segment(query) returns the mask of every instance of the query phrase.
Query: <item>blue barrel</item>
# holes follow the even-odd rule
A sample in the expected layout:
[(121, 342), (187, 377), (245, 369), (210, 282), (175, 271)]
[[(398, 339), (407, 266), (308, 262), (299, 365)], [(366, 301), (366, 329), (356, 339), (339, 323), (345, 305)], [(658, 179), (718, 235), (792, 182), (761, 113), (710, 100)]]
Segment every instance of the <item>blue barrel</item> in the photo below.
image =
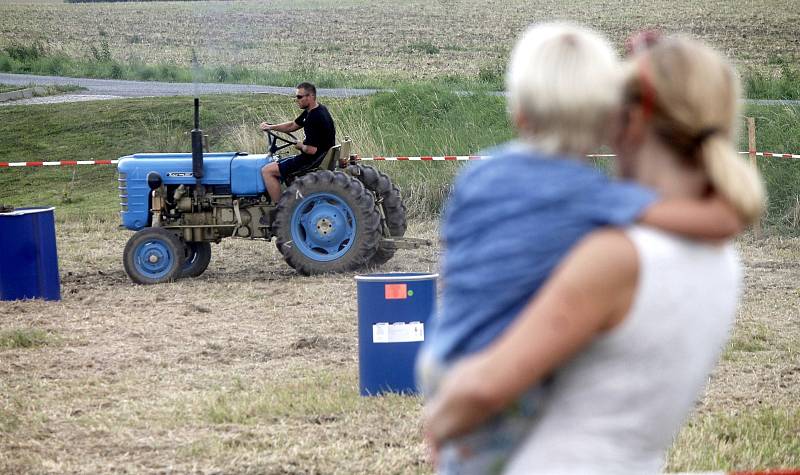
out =
[(48, 300), (60, 300), (60, 283), (57, 258), (54, 208), (21, 208), (8, 212), (0, 213), (0, 293), (0, 300), (11, 300), (41, 298)]
[(358, 303), (359, 363), (359, 383), (361, 396), (378, 395), (386, 392), (407, 393), (417, 393), (414, 370), (417, 353), (424, 339), (426, 323), (434, 308), (436, 296), (436, 280), (439, 274), (419, 273), (389, 273), (356, 276)]

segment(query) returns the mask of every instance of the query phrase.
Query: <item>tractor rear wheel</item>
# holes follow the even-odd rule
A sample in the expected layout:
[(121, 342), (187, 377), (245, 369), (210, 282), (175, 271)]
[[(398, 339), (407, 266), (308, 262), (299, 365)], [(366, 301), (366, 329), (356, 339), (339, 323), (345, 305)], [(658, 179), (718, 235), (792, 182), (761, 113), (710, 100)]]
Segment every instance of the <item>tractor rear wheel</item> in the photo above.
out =
[(200, 276), (207, 268), (210, 262), (212, 253), (210, 243), (206, 242), (188, 242), (184, 244), (185, 256), (185, 260), (180, 275), (181, 278), (192, 278)]
[[(407, 228), (406, 209), (401, 197), (400, 189), (392, 183), (389, 176), (373, 167), (368, 165), (355, 164), (348, 167), (346, 171), (361, 181), (367, 189), (373, 192), (379, 204), (382, 208), (385, 219), (385, 224), (389, 231), (391, 237), (403, 237)], [(380, 265), (389, 261), (393, 256), (397, 248), (394, 243), (381, 243), (369, 264)]]
[(278, 204), (273, 228), (277, 237), (277, 246), (288, 264), (303, 275), (352, 271), (367, 264), (376, 252), (381, 235), (380, 216), (371, 193), (367, 192), (361, 182), (347, 174), (337, 171), (321, 170), (298, 177), (283, 194)]
[(128, 241), (124, 249), (123, 260), (124, 268), (131, 279), (137, 284), (155, 284), (173, 281), (180, 277), (185, 258), (184, 246), (180, 239), (173, 233), (161, 228), (145, 228), (134, 234)]

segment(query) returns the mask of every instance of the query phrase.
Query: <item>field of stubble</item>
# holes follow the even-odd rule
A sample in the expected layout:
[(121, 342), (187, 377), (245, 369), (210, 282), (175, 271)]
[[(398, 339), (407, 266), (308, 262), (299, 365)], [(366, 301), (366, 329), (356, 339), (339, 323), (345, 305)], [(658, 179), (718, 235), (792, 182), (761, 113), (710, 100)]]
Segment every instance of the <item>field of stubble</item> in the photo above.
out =
[[(156, 286), (133, 286), (121, 267), (121, 251), (129, 233), (117, 230), (112, 222), (59, 223), (58, 240), (63, 301), (0, 302), (0, 332), (8, 343), (10, 334), (31, 334), (31, 346), (0, 345), (0, 473), (430, 473), (420, 435), (420, 400), (414, 397), (359, 398), (358, 394), (356, 285), (351, 275), (300, 277), (287, 267), (272, 244), (231, 239), (213, 247), (214, 256), (207, 272), (201, 278)], [(783, 238), (739, 240), (746, 266), (747, 288), (733, 338), (702, 402), (672, 451), (670, 469), (750, 468), (799, 465), (800, 430), (796, 391), (800, 380), (799, 314), (800, 240)], [(435, 271), (440, 251), (435, 248), (401, 252), (380, 271)], [(408, 235), (436, 238), (436, 223), (414, 221)]]
[(107, 41), (112, 57), (121, 61), (188, 64), (193, 47), (204, 66), (235, 66), (299, 73), (320, 70), (373, 75), (401, 80), (450, 76), (475, 77), (482, 73), (493, 74), (502, 68), (513, 41), (529, 23), (559, 19), (580, 22), (604, 32), (619, 49), (628, 35), (643, 28), (657, 28), (669, 33), (682, 32), (704, 40), (721, 49), (740, 66), (769, 69), (779, 63), (796, 63), (800, 58), (800, 38), (792, 25), (800, 24), (800, 5), (794, 0), (762, 0), (757, 2), (672, 0), (598, 2), (587, 0), (554, 1), (496, 0), (477, 2), (470, 0), (421, 1), (417, 0), (318, 0), (298, 1), (172, 2), (65, 4), (58, 0), (0, 2), (0, 45), (42, 43), (52, 52), (63, 52), (74, 57), (89, 57), (91, 49)]

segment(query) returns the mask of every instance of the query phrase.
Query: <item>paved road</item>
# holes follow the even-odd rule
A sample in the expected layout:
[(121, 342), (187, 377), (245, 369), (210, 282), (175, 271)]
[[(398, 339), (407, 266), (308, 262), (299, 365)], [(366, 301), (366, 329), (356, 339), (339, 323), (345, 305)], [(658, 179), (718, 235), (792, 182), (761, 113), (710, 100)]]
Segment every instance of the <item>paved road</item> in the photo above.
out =
[[(171, 96), (188, 96), (214, 94), (258, 93), (281, 94), (294, 94), (295, 88), (287, 87), (231, 84), (205, 83), (194, 84), (190, 83), (173, 83), (149, 81), (135, 81), (100, 79), (77, 78), (0, 73), (0, 84), (21, 85), (27, 85), (32, 83), (38, 85), (74, 85), (82, 87), (86, 90), (68, 94), (72, 96), (101, 96), (105, 98)], [(319, 88), (318, 92), (320, 96), (331, 97), (348, 97), (368, 95), (375, 93), (376, 89), (355, 89), (347, 88), (331, 89)]]
[[(0, 73), (0, 84), (21, 85), (35, 84), (40, 85), (75, 85), (86, 89), (85, 90), (58, 97), (26, 99), (24, 103), (46, 103), (120, 98), (127, 97), (177, 96), (187, 96), (215, 94), (257, 93), (280, 94), (294, 94), (294, 88), (286, 87), (233, 84), (205, 83), (194, 84), (190, 83), (177, 83), (78, 78)], [(379, 91), (375, 89), (363, 89), (343, 88), (329, 89), (321, 88), (317, 90), (321, 97), (349, 97), (369, 95)], [(761, 105), (800, 105), (800, 100), (745, 100), (746, 103)], [(22, 104), (24, 101), (14, 101), (13, 104)], [(505, 95), (499, 91), (498, 95)]]

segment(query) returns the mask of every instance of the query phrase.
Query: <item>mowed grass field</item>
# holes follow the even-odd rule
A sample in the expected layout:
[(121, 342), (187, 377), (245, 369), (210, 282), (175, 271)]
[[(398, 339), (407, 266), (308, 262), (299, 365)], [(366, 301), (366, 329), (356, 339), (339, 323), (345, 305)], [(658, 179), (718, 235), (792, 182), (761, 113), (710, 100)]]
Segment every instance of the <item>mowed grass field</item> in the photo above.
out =
[[(300, 277), (289, 268), (271, 243), (229, 239), (214, 247), (209, 270), (200, 278), (149, 287), (133, 285), (122, 270), (122, 249), (130, 233), (116, 229), (115, 220), (68, 219), (57, 224), (62, 302), (0, 301), (0, 473), (193, 473), (326, 474), (431, 473), (421, 436), (421, 399), (411, 396), (359, 397), (356, 285), (352, 275)], [(747, 236), (738, 240), (746, 268), (746, 289), (734, 333), (702, 399), (670, 452), (668, 470), (741, 469), (800, 466), (800, 414), (796, 392), (800, 379), (800, 321), (797, 282), (800, 277), (800, 240), (777, 237), (757, 239)], [(438, 269), (439, 246), (400, 253), (376, 272), (426, 272)], [(437, 239), (437, 222), (413, 220), (408, 235)]]
[(671, 0), (600, 2), (585, 0), (556, 1), (496, 0), (477, 2), (470, 0), (307, 0), (303, 1), (167, 2), (70, 4), (38, 0), (0, 3), (0, 46), (41, 44), (51, 53), (63, 53), (72, 57), (95, 57), (107, 43), (111, 58), (128, 63), (189, 65), (193, 48), (204, 68), (239, 66), (288, 73), (295, 77), (313, 77), (328, 73), (393, 81), (429, 79), (470, 78), (497, 82), (513, 41), (529, 23), (554, 20), (567, 20), (589, 25), (605, 33), (621, 51), (625, 37), (643, 28), (657, 28), (669, 33), (681, 32), (706, 41), (723, 51), (740, 67), (769, 71), (782, 64), (796, 64), (800, 58), (800, 39), (794, 27), (800, 19), (800, 5), (794, 0), (763, 0), (759, 2)]

